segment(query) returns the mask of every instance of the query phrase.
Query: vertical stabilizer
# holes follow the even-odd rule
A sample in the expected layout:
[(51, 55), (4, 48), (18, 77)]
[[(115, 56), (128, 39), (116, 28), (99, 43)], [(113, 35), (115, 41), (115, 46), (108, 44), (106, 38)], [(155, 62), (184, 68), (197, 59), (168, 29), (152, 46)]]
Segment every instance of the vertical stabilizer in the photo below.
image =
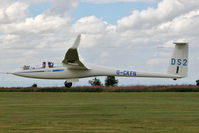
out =
[(188, 75), (188, 52), (189, 50), (188, 43), (173, 43), (175, 44), (175, 48), (172, 56), (170, 60), (168, 70), (168, 74), (176, 75), (182, 78), (187, 77)]

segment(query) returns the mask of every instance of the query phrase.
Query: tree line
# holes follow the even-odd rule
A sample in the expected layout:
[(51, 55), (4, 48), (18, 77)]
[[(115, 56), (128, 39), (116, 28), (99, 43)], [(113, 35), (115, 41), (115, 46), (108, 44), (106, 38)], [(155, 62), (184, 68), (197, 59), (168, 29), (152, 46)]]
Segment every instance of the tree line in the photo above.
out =
[[(107, 76), (105, 80), (105, 84), (103, 85), (108, 86), (117, 86), (119, 81), (114, 77), (116, 76)], [(101, 80), (95, 77), (94, 79), (88, 81), (90, 85), (95, 86), (103, 86), (102, 82), (100, 81)], [(199, 86), (199, 79), (197, 80), (196, 81), (196, 86)]]
[[(118, 84), (118, 80), (114, 77), (116, 76), (107, 76), (105, 80), (105, 84), (103, 85), (108, 86), (117, 86)], [(97, 79), (96, 77), (93, 79), (88, 81), (90, 85), (91, 84), (93, 86), (103, 86), (102, 81), (101, 83), (100, 79)]]

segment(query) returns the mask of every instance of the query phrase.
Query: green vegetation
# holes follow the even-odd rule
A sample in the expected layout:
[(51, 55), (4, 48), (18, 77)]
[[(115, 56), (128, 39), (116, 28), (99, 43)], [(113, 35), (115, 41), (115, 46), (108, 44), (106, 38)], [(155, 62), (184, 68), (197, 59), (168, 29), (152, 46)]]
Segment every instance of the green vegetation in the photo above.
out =
[(0, 132), (5, 133), (25, 133), (29, 132), (34, 133), (88, 133), (152, 133), (197, 133), (199, 130), (199, 93), (161, 93), (157, 92), (133, 93), (70, 93), (28, 93), (18, 92), (16, 93), (0, 92)]
[(199, 86), (199, 80), (196, 80), (196, 85)]
[(88, 81), (89, 84), (93, 86), (102, 86), (103, 85), (100, 80), (101, 79), (97, 79), (96, 77), (93, 79)]
[[(119, 81), (115, 79), (115, 76), (107, 76), (105, 80), (105, 86), (109, 87), (110, 86), (114, 87), (117, 86)], [(93, 86), (103, 86), (103, 85), (100, 80), (101, 79), (97, 79), (96, 77), (93, 79), (88, 81), (89, 84)]]
[(105, 80), (105, 86), (117, 86), (119, 81), (115, 79), (115, 76), (107, 76), (107, 78)]

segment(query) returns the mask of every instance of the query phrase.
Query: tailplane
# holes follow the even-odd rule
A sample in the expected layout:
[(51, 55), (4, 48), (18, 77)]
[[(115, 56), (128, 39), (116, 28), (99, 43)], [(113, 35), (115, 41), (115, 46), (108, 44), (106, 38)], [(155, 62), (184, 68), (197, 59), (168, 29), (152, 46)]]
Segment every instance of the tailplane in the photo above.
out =
[(189, 50), (188, 43), (173, 43), (176, 44), (175, 47), (174, 51), (169, 64), (168, 70), (168, 74), (176, 75), (180, 77), (178, 78), (183, 78), (188, 76), (188, 52)]

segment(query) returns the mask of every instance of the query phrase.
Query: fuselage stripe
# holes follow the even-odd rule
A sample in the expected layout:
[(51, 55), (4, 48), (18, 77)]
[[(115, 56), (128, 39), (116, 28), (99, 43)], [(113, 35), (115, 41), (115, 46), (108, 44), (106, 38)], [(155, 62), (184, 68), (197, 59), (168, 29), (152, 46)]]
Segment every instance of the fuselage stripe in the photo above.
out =
[(53, 72), (61, 72), (65, 70), (63, 69), (55, 69), (57, 70), (53, 70)]
[(22, 73), (40, 73), (45, 71), (43, 70), (39, 71), (33, 71), (21, 72)]
[(54, 70), (42, 70), (34, 71), (30, 71), (20, 72), (23, 73), (37, 73), (50, 72), (63, 72), (65, 70), (63, 69), (56, 69)]

